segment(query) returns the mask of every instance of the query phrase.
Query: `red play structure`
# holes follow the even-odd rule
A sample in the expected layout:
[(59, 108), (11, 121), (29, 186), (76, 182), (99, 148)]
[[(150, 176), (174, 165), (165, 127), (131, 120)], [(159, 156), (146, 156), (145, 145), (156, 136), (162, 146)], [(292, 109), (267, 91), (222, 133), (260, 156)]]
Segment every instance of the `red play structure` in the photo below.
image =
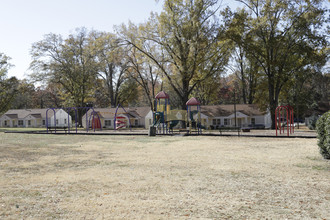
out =
[(91, 125), (92, 129), (101, 129), (101, 125), (100, 118), (93, 118)]
[(127, 118), (124, 117), (118, 116), (115, 118), (116, 122), (115, 127), (116, 125), (115, 130), (126, 127), (126, 122), (122, 120), (124, 120)]
[(276, 108), (275, 115), (275, 122), (276, 136), (278, 135), (278, 131), (279, 129), (281, 135), (283, 130), (283, 135), (285, 131), (285, 125), (287, 128), (287, 136), (288, 136), (293, 133), (294, 133), (294, 119), (293, 108), (289, 105), (285, 106), (279, 106)]

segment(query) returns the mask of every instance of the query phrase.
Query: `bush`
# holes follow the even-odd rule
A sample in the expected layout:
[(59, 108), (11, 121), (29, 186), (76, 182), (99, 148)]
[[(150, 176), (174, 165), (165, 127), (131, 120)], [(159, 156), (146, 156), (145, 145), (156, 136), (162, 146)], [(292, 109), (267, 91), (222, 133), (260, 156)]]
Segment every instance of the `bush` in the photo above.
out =
[(308, 128), (311, 130), (315, 130), (316, 128), (316, 123), (319, 117), (315, 115), (311, 115), (313, 116), (309, 117), (308, 122)]
[(328, 112), (322, 115), (317, 121), (316, 125), (318, 141), (318, 145), (320, 150), (321, 155), (326, 159), (330, 159), (330, 111), (328, 111)]

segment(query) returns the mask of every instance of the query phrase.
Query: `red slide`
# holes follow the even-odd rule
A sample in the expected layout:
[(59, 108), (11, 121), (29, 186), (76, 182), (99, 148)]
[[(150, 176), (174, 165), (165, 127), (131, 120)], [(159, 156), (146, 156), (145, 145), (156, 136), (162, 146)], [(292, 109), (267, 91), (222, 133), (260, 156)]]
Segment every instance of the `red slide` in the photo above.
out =
[[(120, 129), (121, 128), (126, 127), (126, 122), (119, 120), (117, 120), (116, 123), (116, 129)], [(124, 117), (116, 117), (116, 119), (127, 119)]]

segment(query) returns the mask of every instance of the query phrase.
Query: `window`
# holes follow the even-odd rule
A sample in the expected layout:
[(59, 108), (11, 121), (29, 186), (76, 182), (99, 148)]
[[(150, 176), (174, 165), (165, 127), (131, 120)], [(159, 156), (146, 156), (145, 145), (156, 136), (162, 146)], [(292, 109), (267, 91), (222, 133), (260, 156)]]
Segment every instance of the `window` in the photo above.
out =
[(105, 126), (108, 126), (106, 127), (111, 126), (111, 120), (105, 120), (104, 123), (105, 121)]
[(228, 125), (229, 123), (228, 124), (228, 119), (224, 119), (224, 125)]
[(56, 125), (60, 124), (59, 123), (59, 120), (57, 118), (56, 120)]
[(135, 120), (135, 126), (138, 126), (139, 125), (138, 120)]
[(31, 120), (28, 120), (28, 124), (30, 127), (31, 123)]
[(67, 124), (67, 119), (64, 119), (64, 124)]
[(5, 119), (4, 124), (6, 127), (7, 125), (7, 121)]
[(45, 125), (46, 123), (46, 121), (44, 120), (42, 120), (42, 125)]
[(221, 125), (221, 119), (217, 119), (217, 125)]
[(251, 118), (251, 124), (254, 125), (255, 125), (255, 118)]
[(216, 125), (216, 119), (213, 119), (212, 122), (213, 125)]
[(18, 120), (18, 124), (19, 126), (23, 126), (24, 125), (23, 120)]

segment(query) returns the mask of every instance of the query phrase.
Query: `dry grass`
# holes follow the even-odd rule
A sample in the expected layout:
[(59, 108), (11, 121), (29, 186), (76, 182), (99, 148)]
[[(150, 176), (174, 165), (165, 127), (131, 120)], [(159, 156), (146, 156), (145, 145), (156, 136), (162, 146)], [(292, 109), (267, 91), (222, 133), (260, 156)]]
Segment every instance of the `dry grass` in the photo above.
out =
[(71, 136), (8, 134), (0, 133), (0, 219), (267, 219), (308, 219), (312, 218), (329, 219), (330, 193), (329, 183), (330, 177), (330, 163), (319, 156), (316, 139), (291, 139), (220, 137), (157, 137), (153, 138), (138, 136)]

